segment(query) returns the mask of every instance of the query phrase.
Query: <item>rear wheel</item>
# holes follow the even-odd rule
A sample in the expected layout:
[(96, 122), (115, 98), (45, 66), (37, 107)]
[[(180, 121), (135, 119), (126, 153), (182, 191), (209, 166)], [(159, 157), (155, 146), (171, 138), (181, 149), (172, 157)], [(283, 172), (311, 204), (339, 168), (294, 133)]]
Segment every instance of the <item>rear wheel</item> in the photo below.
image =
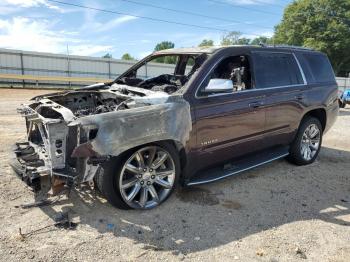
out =
[(303, 120), (300, 126), (297, 134), (295, 139), (291, 145), (290, 150), (290, 154), (288, 157), (289, 160), (295, 164), (300, 165), (306, 165), (314, 162), (317, 157), (321, 147), (323, 130), (320, 121), (316, 118), (312, 117), (308, 117)]
[(126, 209), (149, 209), (157, 206), (166, 200), (172, 192), (176, 184), (179, 174), (180, 166), (177, 151), (171, 146), (167, 144), (161, 145), (154, 144), (145, 146), (132, 151), (124, 156), (117, 159), (113, 159), (103, 167), (103, 172), (99, 177), (101, 190), (111, 204), (119, 208)]

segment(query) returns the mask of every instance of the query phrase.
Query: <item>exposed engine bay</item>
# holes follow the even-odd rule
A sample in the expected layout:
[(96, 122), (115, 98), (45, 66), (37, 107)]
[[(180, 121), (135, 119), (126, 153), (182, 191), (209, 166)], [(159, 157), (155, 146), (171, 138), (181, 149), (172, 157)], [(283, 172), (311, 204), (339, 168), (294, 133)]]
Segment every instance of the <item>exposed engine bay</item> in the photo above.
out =
[(52, 94), (35, 97), (34, 99), (38, 103), (33, 103), (30, 107), (44, 117), (55, 118), (62, 118), (59, 111), (63, 108), (68, 109), (77, 118), (92, 115), (127, 109), (150, 104), (157, 99), (161, 98), (166, 99), (169, 95), (162, 91), (151, 91), (140, 88), (115, 84), (111, 86), (99, 85), (99, 88), (104, 87), (100, 90), (84, 90), (70, 91), (62, 93)]

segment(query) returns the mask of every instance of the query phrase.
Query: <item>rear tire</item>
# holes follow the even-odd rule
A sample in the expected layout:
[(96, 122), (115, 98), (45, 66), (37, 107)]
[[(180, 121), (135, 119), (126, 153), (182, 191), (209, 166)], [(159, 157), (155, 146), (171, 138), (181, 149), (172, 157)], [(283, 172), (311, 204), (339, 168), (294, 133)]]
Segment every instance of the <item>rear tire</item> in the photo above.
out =
[(345, 108), (346, 107), (346, 103), (339, 100), (339, 107), (341, 108)]
[[(113, 158), (102, 166), (102, 170), (95, 180), (102, 193), (107, 199), (109, 203), (118, 208), (123, 209), (149, 209), (157, 206), (164, 202), (172, 193), (178, 181), (180, 173), (180, 163), (177, 150), (171, 145), (166, 142), (161, 144), (152, 144), (139, 147), (124, 154), (119, 157)], [(155, 151), (152, 162), (150, 159), (151, 152)], [(162, 164), (158, 164), (163, 160)]]
[(294, 140), (290, 146), (290, 153), (287, 159), (291, 162), (297, 165), (307, 165), (313, 163), (317, 157), (321, 148), (323, 131), (322, 126), (320, 122), (317, 118), (311, 117), (306, 117), (301, 123), (296, 136)]

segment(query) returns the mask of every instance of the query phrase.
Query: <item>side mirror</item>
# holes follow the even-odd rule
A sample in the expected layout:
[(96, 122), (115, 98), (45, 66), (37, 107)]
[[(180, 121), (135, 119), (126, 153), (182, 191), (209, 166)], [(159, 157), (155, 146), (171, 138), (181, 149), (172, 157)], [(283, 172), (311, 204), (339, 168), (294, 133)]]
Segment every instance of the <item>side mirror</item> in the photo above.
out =
[(206, 93), (210, 93), (225, 92), (233, 92), (233, 84), (232, 80), (228, 79), (210, 79), (209, 83), (208, 84), (203, 91)]

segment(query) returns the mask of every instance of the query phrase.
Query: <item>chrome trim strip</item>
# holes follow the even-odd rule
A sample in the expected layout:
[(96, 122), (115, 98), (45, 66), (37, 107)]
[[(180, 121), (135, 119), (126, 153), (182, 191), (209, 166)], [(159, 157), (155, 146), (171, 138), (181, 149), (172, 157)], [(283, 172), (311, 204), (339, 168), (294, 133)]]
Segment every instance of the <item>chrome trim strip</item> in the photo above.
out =
[(303, 79), (305, 85), (307, 85), (307, 81), (303, 70), (299, 61), (295, 54), (296, 53), (292, 53), (294, 58), (297, 63), (298, 66)]
[[(277, 89), (291, 87), (306, 86), (306, 84), (295, 84), (297, 85), (292, 85), (280, 86), (264, 88), (256, 88), (247, 90), (243, 90), (236, 93), (239, 93), (252, 92), (256, 91), (269, 90)], [(231, 95), (235, 94), (234, 91), (233, 93), (219, 94), (214, 94), (202, 97), (197, 97), (195, 98), (200, 99), (204, 98), (220, 96)]]
[(289, 50), (285, 51), (281, 51), (267, 50), (255, 50), (250, 53), (265, 53), (280, 54), (291, 54), (292, 51), (287, 51)]
[(198, 182), (191, 182), (187, 184), (187, 186), (198, 185), (212, 182), (223, 179), (224, 178), (240, 173), (254, 168), (271, 162), (278, 159), (282, 158), (290, 154), (288, 152), (277, 157), (275, 157), (271, 159), (260, 163), (243, 169), (236, 171), (232, 173), (227, 174), (223, 176), (211, 179)]

